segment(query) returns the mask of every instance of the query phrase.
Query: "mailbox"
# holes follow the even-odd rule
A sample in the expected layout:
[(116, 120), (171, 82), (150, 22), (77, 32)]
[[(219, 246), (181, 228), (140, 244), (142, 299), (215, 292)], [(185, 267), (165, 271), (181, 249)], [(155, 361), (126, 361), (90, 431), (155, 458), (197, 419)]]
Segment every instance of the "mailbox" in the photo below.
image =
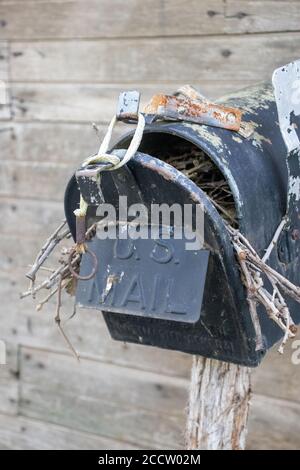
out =
[[(290, 170), (287, 164), (287, 156), (290, 150), (286, 147), (272, 83), (263, 83), (232, 94), (216, 102), (218, 106), (241, 110), (246, 135), (227, 128), (180, 119), (148, 119), (138, 153), (123, 167), (114, 171), (103, 171), (98, 196), (88, 183), (79, 188), (75, 175), (66, 188), (65, 203), (66, 217), (75, 238), (75, 218), (73, 212), (79, 206), (80, 190), (88, 205), (87, 226), (100, 219), (98, 209), (102, 200), (115, 207), (119, 225), (122, 225), (120, 196), (126, 197), (128, 205), (142, 203), (149, 211), (153, 204), (202, 206), (204, 215), (204, 242), (201, 249), (185, 250), (186, 239), (176, 239), (172, 222), (166, 227), (158, 226), (155, 238), (145, 236), (135, 240), (124, 239), (119, 235), (114, 239), (94, 237), (88, 244), (90, 250), (97, 255), (98, 267), (95, 277), (78, 281), (76, 300), (78, 305), (102, 311), (112, 339), (176, 350), (249, 366), (257, 366), (268, 349), (283, 336), (281, 329), (269, 319), (260, 306), (258, 312), (263, 342), (257, 349), (256, 333), (249, 310), (245, 288), (241, 280), (241, 273), (226, 225), (229, 219), (247, 238), (259, 255), (263, 256), (287, 210)], [(290, 223), (282, 232), (270, 256), (269, 265), (295, 284), (300, 285), (299, 255), (300, 251), (299, 184), (299, 153), (294, 163), (293, 197), (289, 202)], [(122, 156), (130, 144), (132, 132), (123, 136), (114, 147), (114, 154)], [(214, 185), (223, 188), (225, 205), (222, 210), (213, 200)], [(294, 323), (300, 323), (300, 307), (295, 300), (287, 299)], [(80, 272), (83, 277), (91, 271), (91, 258), (87, 253), (82, 256)], [(293, 112), (294, 131), (300, 124), (300, 118)], [(169, 238), (165, 239), (160, 235), (163, 229), (169, 230)], [(151, 227), (151, 222), (142, 226), (146, 236)], [(191, 161), (191, 170), (185, 163)]]

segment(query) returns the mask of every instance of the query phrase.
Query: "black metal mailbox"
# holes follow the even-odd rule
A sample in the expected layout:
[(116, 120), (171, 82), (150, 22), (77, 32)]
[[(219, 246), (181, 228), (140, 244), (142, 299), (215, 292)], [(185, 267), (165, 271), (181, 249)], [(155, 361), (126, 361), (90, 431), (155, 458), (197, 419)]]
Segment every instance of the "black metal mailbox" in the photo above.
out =
[[(77, 304), (102, 311), (112, 337), (117, 340), (167, 348), (250, 366), (257, 366), (267, 350), (282, 337), (282, 332), (259, 307), (258, 311), (264, 344), (258, 349), (244, 286), (241, 281), (241, 274), (224, 220), (204, 191), (178, 170), (164, 161), (171, 150), (184, 143), (200, 149), (205, 153), (225, 179), (233, 196), (239, 229), (262, 257), (286, 211), (289, 188), (289, 176), (287, 162), (287, 150), (280, 128), (276, 103), (272, 84), (265, 83), (241, 91), (220, 100), (219, 104), (243, 110), (243, 119), (252, 129), (251, 135), (246, 138), (231, 130), (178, 120), (170, 121), (148, 122), (139, 151), (127, 166), (113, 172), (103, 172), (101, 182), (102, 198), (116, 207), (119, 215), (118, 196), (127, 196), (130, 203), (142, 202), (150, 209), (151, 204), (201, 204), (204, 208), (204, 248), (199, 251), (183, 251), (183, 241), (172, 238), (167, 242), (158, 237), (154, 240), (140, 240), (134, 241), (93, 239), (88, 245), (98, 256), (99, 267), (96, 276), (90, 281), (78, 281)], [(269, 264), (293, 283), (300, 285), (299, 254), (300, 250), (299, 185), (299, 155), (296, 151), (294, 170), (294, 190), (289, 209), (290, 219), (270, 257)], [(79, 189), (74, 176), (66, 189), (65, 204), (67, 219), (75, 237), (75, 219), (72, 211), (78, 207)], [(98, 219), (96, 212), (99, 201), (95, 204), (90, 200), (87, 216), (89, 226)], [(289, 299), (288, 304), (295, 323), (300, 323), (300, 307), (295, 301)], [(82, 256), (81, 275), (90, 273), (90, 261), (87, 255)], [(127, 149), (132, 135), (127, 134), (117, 144), (114, 149)], [(300, 118), (294, 114), (294, 121), (300, 128)]]

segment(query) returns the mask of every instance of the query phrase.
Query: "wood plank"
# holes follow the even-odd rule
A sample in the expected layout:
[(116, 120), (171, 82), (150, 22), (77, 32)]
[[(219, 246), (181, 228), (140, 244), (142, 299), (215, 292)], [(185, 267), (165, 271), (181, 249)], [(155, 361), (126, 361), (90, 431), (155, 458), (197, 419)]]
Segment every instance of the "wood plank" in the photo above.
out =
[(11, 341), (8, 341), (3, 334), (5, 332), (1, 331), (1, 335), (0, 340), (5, 341), (6, 351), (6, 364), (0, 364), (0, 413), (3, 413), (13, 415), (17, 414), (18, 410), (19, 390), (19, 373), (18, 350), (18, 345)]
[[(67, 395), (71, 392), (81, 397), (87, 397), (123, 406), (128, 405), (154, 412), (181, 416), (187, 396), (188, 381), (182, 378), (168, 377), (156, 373), (134, 369), (83, 358), (79, 364), (69, 355), (32, 348), (22, 348), (21, 355), (21, 376), (22, 388), (25, 383), (38, 386), (40, 382), (47, 383), (47, 391), (54, 395), (58, 389), (60, 394)], [(69, 380), (64, 380), (67, 375)]]
[[(54, 122), (50, 123), (27, 122), (21, 123), (12, 122), (8, 123), (4, 123), (0, 130), (0, 140), (2, 148), (0, 157), (0, 161), (12, 164), (16, 171), (20, 162), (21, 166), (30, 162), (34, 162), (63, 164), (67, 163), (71, 173), (79, 166), (85, 158), (96, 153), (99, 149), (100, 141), (104, 136), (107, 130), (107, 125), (98, 126), (97, 134), (90, 123), (58, 123)], [(129, 127), (120, 123), (116, 126), (113, 136), (112, 143), (119, 135), (127, 132)]]
[[(0, 40), (0, 120), (4, 120), (12, 118), (11, 117), (10, 94), (10, 90), (8, 84), (8, 75), (9, 77), (8, 69), (9, 53), (8, 44), (6, 41)], [(1, 31), (1, 25), (0, 28)]]
[[(125, 440), (140, 448), (163, 449), (174, 449), (182, 448), (182, 431), (185, 421), (176, 417), (151, 413), (135, 407), (115, 405), (86, 397), (80, 397), (76, 395), (64, 395), (60, 393), (52, 394), (43, 389), (26, 384), (22, 387), (23, 399), (20, 406), (21, 412), (25, 416), (69, 427), (75, 430), (90, 432), (99, 435), (105, 435), (113, 439)], [(128, 436), (132, 437), (130, 442)]]
[(0, 200), (0, 211), (2, 215), (0, 222), (0, 233), (3, 234), (18, 236), (22, 242), (27, 237), (35, 237), (42, 240), (57, 227), (59, 223), (64, 217), (63, 208), (63, 204), (51, 201), (45, 202), (34, 200), (2, 197)]
[(59, 201), (63, 206), (63, 201), (65, 190), (69, 180), (76, 169), (76, 165), (72, 166), (68, 164), (53, 162), (46, 163), (44, 162), (36, 162), (30, 163), (19, 161), (17, 165), (12, 165), (10, 161), (2, 161), (0, 164), (0, 196), (9, 196), (19, 198), (28, 198), (49, 201)]
[(244, 1), (238, 0), (225, 0), (225, 32), (230, 33), (261, 33), (279, 31), (285, 32), (292, 31), (300, 31), (300, 15), (299, 2), (296, 0), (291, 1), (287, 0), (283, 1), (277, 0), (269, 1), (261, 0)]
[[(0, 80), (3, 82), (2, 85), (6, 85), (8, 81), (8, 66), (9, 50), (7, 41), (1, 40), (0, 41)], [(1, 93), (1, 100), (3, 100), (3, 93)], [(3, 92), (3, 88), (1, 91)]]
[[(155, 93), (173, 93), (178, 87), (178, 83), (158, 84), (125, 83), (113, 85), (109, 84), (100, 85), (94, 84), (37, 84), (15, 83), (12, 86), (12, 106), (15, 119), (22, 122), (32, 121), (71, 122), (86, 122), (90, 124), (94, 121), (98, 123), (108, 123), (116, 111), (117, 100), (120, 92), (129, 89), (137, 89), (142, 93), (141, 104), (141, 110)], [(245, 87), (253, 82), (249, 80), (228, 82), (217, 80), (202, 81), (201, 83), (193, 77), (186, 77), (186, 81), (193, 81), (193, 85), (198, 86), (203, 94), (213, 99)], [(119, 126), (120, 132), (123, 127)]]
[[(54, 385), (58, 385), (60, 373), (54, 365), (62, 360), (60, 355), (58, 360), (45, 359), (47, 353), (40, 354), (40, 351), (34, 351), (27, 360), (28, 365), (23, 364), (24, 370), (29, 381), (36, 382), (37, 386), (26, 384), (22, 384), (25, 413), (32, 414), (36, 417), (44, 413), (45, 402), (52, 404), (51, 400), (55, 400), (54, 413), (54, 420), (66, 419), (73, 425), (69, 415), (72, 413), (73, 407), (70, 403), (75, 401), (80, 415), (79, 426), (86, 429), (88, 425), (97, 433), (97, 426), (98, 420), (85, 411), (85, 417), (81, 403), (81, 399), (86, 402), (85, 410), (95, 413), (100, 409), (102, 425), (106, 425), (106, 417), (102, 410), (102, 403), (97, 405), (94, 401), (95, 397), (90, 397), (94, 392), (89, 388), (87, 398), (83, 391), (82, 395), (69, 396), (68, 384), (60, 386), (59, 399)], [(259, 395), (254, 395), (251, 408), (248, 441), (248, 449), (294, 449), (299, 447), (299, 420), (300, 406), (294, 403), (289, 402)], [(122, 432), (116, 422), (117, 418), (110, 401), (108, 406), (112, 416), (109, 431), (102, 431), (106, 433)], [(139, 422), (136, 427), (140, 430), (141, 438), (140, 444), (151, 443), (146, 436), (149, 428), (144, 429), (145, 425)], [(47, 383), (47, 374), (52, 377), (52, 373), (54, 377), (53, 390), (51, 385), (39, 386), (39, 374), (45, 375), (41, 383)], [(105, 379), (103, 372), (101, 376), (102, 383), (108, 383), (108, 388), (114, 396), (116, 386), (108, 379)], [(129, 380), (130, 386), (137, 394), (138, 384), (134, 383), (132, 374)], [(128, 409), (124, 410), (120, 403), (117, 407), (121, 416), (125, 413), (132, 416)], [(130, 390), (126, 391), (126, 383), (122, 390), (125, 395), (119, 399), (128, 401), (127, 392), (130, 396)], [(96, 382), (94, 390), (97, 394), (97, 373), (90, 372)], [(81, 376), (74, 372), (74, 382), (81, 382)], [(116, 380), (122, 381), (122, 374), (116, 373)], [(77, 391), (76, 386), (71, 380), (70, 389)], [(86, 374), (83, 380), (86, 387), (89, 381)], [(174, 428), (167, 428), (164, 432), (174, 432)], [(180, 401), (173, 407), (178, 409)], [(35, 403), (26, 403), (26, 400), (33, 401)], [(24, 354), (33, 352), (28, 349)], [(165, 421), (162, 413), (160, 420)], [(150, 427), (154, 418), (152, 414)], [(52, 372), (49, 372), (48, 367), (52, 368)], [(157, 404), (157, 397), (153, 405)], [(144, 415), (144, 410), (139, 411)], [(177, 439), (177, 445), (181, 441)], [(82, 365), (87, 368), (86, 363)], [(93, 365), (90, 370), (94, 370)], [(143, 399), (143, 409), (145, 404)], [(59, 408), (63, 406), (63, 411)], [(88, 419), (88, 424), (84, 421)], [(134, 403), (139, 404), (138, 400)], [(146, 386), (149, 387), (149, 381)], [(173, 392), (171, 396), (173, 401)], [(64, 404), (59, 403), (61, 400)]]
[(8, 123), (4, 122), (6, 123), (1, 123), (0, 131), (1, 153), (0, 159), (3, 160), (10, 160), (14, 161), (16, 159), (17, 153), (16, 139), (16, 135), (14, 131), (14, 127), (12, 123)]
[(292, 450), (299, 449), (300, 443), (300, 408), (299, 404), (282, 400), (274, 399), (260, 395), (256, 395), (253, 399), (249, 419), (249, 429), (247, 441), (247, 448), (251, 450), (257, 449), (268, 450)]
[(12, 2), (0, 2), (0, 16), (1, 22), (0, 39), (56, 39), (124, 37), (181, 36), (233, 33), (246, 33), (274, 31), (299, 31), (300, 14), (297, 1), (260, 1), (212, 0), (208, 3), (192, 0), (183, 9), (181, 0), (145, 0), (141, 2), (137, 0), (127, 0), (125, 9), (122, 0), (114, 0), (113, 17), (112, 16), (111, 2), (107, 0), (78, 0), (32, 1), (16, 0)]
[[(0, 415), (0, 450), (6, 449), (43, 450), (51, 449), (64, 450), (75, 450), (79, 449), (96, 450), (133, 449), (137, 447), (124, 442), (116, 441), (105, 437), (83, 432), (49, 423), (23, 417), (13, 417), (5, 415)], [(286, 403), (278, 405), (278, 401), (271, 401), (265, 397), (256, 397), (250, 415), (250, 430), (248, 436), (248, 449), (293, 449), (299, 448), (299, 409)], [(284, 413), (291, 420), (292, 426), (288, 423), (283, 424), (281, 418)], [(276, 410), (276, 419), (274, 419), (274, 410)]]
[(300, 401), (299, 387), (300, 383), (300, 365), (293, 364), (292, 360), (292, 356), (295, 351), (292, 347), (294, 342), (300, 339), (300, 334), (298, 333), (297, 337), (286, 345), (284, 354), (280, 355), (277, 351), (278, 346), (276, 346), (269, 352), (259, 368), (255, 369), (253, 376), (253, 383), (254, 389), (257, 393), (293, 401), (299, 403)]
[[(174, 401), (176, 414), (170, 414), (161, 411), (163, 404), (171, 401), (176, 393), (174, 386), (169, 388), (159, 377), (147, 373), (135, 375), (130, 369), (121, 369), (115, 370), (115, 384), (110, 387), (111, 375), (105, 378), (105, 374), (112, 374), (110, 367), (103, 369), (101, 364), (91, 361), (90, 366), (91, 375), (88, 380), (88, 362), (84, 362), (81, 367), (73, 361), (74, 366), (71, 365), (71, 359), (66, 356), (24, 348), (21, 355), (21, 393), (20, 410), (23, 415), (81, 430), (124, 440), (137, 444), (158, 447), (179, 448), (182, 444), (182, 431), (184, 422), (185, 392)], [(69, 361), (69, 379), (66, 381), (66, 373), (62, 370), (61, 365), (66, 357)], [(45, 381), (38, 378), (44, 373)], [(107, 392), (103, 392), (107, 380)], [(163, 398), (165, 388), (167, 395)], [(126, 376), (131, 378), (127, 383)], [(26, 365), (26, 361), (34, 366)], [(48, 354), (50, 359), (45, 359)], [(118, 396), (117, 387), (120, 391)]]
[[(29, 266), (33, 261), (42, 245), (45, 238), (41, 237), (37, 238), (28, 237), (22, 242), (19, 236), (11, 235), (3, 235), (2, 233), (1, 238), (0, 268), (1, 271), (15, 271), (17, 272), (20, 267), (24, 272), (29, 269)], [(50, 261), (44, 265), (50, 267), (57, 265), (61, 256), (61, 252), (59, 248), (52, 253)], [(63, 247), (68, 247), (72, 244), (71, 240), (63, 243)], [(22, 249), (15, 249), (21, 244)]]
[[(155, 36), (197, 34), (205, 34), (216, 30), (221, 32), (224, 28), (224, 9), (222, 0), (212, 0), (210, 7), (220, 14), (212, 15), (207, 14), (208, 9), (206, 5), (196, 0), (191, 0), (188, 8), (182, 8), (180, 0), (167, 0), (162, 3), (158, 0), (145, 0), (141, 2), (137, 0), (127, 0), (125, 9), (123, 0), (114, 0), (112, 15), (112, 3), (108, 0), (90, 0), (86, 1), (78, 0), (66, 0), (41, 2), (33, 1), (20, 1), (10, 2), (0, 6), (0, 16), (2, 23), (0, 38), (15, 39), (62, 38), (138, 37), (143, 36)], [(151, 14), (151, 21), (148, 20)]]
[(98, 436), (88, 433), (76, 431), (72, 429), (40, 421), (19, 416), (14, 418), (0, 413), (0, 449), (3, 450), (120, 450), (118, 449), (127, 450), (137, 449), (137, 447), (128, 443), (110, 439), (103, 436)]
[(82, 161), (86, 157), (93, 154), (98, 150), (100, 143), (100, 138), (103, 138), (107, 127), (102, 125), (99, 129), (99, 137), (95, 132), (90, 123), (86, 124), (46, 123), (18, 123), (7, 124), (3, 131), (0, 132), (0, 138), (3, 149), (0, 156), (0, 160), (13, 162), (20, 161), (69, 163), (70, 171), (78, 166)]
[[(6, 103), (8, 104), (0, 104), (0, 121), (7, 120), (11, 119), (11, 107), (9, 102)], [(1, 94), (1, 82), (0, 84), (0, 96)], [(9, 98), (8, 99), (9, 101)]]
[[(183, 353), (138, 345), (113, 341), (110, 336), (100, 311), (79, 309), (75, 317), (66, 322), (73, 311), (73, 299), (64, 294), (63, 299), (62, 317), (65, 330), (76, 349), (83, 357), (94, 358), (101, 361), (134, 368), (138, 370), (146, 370), (170, 376), (176, 376), (186, 378), (190, 376), (191, 356)], [(19, 292), (27, 289), (28, 283), (24, 275), (25, 269), (17, 269), (13, 271), (0, 272), (0, 295), (6, 299), (5, 306), (5, 315), (2, 319), (1, 328), (1, 334), (6, 341), (44, 349), (50, 349), (62, 352), (69, 353), (68, 347), (58, 331), (54, 321), (55, 299), (49, 302), (40, 313), (35, 311), (36, 302), (29, 298), (19, 300)]]
[(299, 56), (300, 33), (291, 33), (281, 34), (273, 34), (220, 37), (204, 37), (200, 40), (196, 38), (166, 38), (163, 42), (159, 39), (120, 40), (82, 41), (73, 40), (63, 43), (56, 41), (16, 42), (11, 44), (11, 77), (13, 81), (32, 82), (44, 82), (133, 83), (157, 83), (173, 81), (178, 83), (191, 82), (196, 84), (202, 81), (216, 79), (223, 81), (242, 80), (257, 80), (270, 79), (272, 71), (277, 67), (295, 59)]

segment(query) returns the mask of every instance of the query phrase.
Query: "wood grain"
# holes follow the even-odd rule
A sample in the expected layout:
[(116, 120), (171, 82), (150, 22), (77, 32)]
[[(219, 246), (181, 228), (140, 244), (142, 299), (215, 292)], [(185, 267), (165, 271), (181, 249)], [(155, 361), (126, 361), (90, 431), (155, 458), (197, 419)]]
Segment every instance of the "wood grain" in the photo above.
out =
[(20, 239), (20, 244), (27, 236), (36, 237), (40, 240), (44, 240), (46, 234), (53, 231), (64, 217), (63, 205), (60, 203), (48, 201), (44, 204), (38, 200), (22, 199), (11, 197), (2, 197), (0, 200), (0, 211), (2, 215), (0, 222), (0, 234), (11, 234), (18, 235)]
[[(85, 360), (79, 365), (69, 356), (27, 348), (21, 351), (21, 391), (20, 408), (22, 415), (70, 427), (74, 429), (112, 437), (119, 436), (119, 439), (143, 445), (172, 448), (180, 446), (183, 426), (184, 405), (186, 393), (177, 380), (165, 379), (154, 374), (137, 372), (129, 369), (116, 368), (92, 361)], [(174, 401), (173, 413), (169, 413), (170, 407), (166, 408), (170, 396)], [(67, 381), (65, 367), (73, 372)], [(47, 380), (41, 380), (43, 373)], [(176, 407), (176, 394), (179, 394)]]
[(0, 413), (3, 413), (11, 415), (15, 415), (18, 413), (19, 397), (19, 387), (18, 383), (19, 375), (19, 367), (18, 346), (13, 342), (8, 341), (7, 337), (2, 334), (5, 333), (1, 331), (0, 339), (5, 341), (6, 351), (6, 364), (0, 364)]
[(11, 118), (10, 95), (9, 82), (8, 84), (9, 74), (9, 46), (7, 41), (0, 40), (0, 121), (9, 119)]
[(163, 42), (158, 38), (148, 39), (142, 38), (137, 41), (133, 39), (116, 40), (88, 41), (71, 40), (64, 43), (58, 41), (12, 42), (10, 59), (12, 80), (24, 82), (47, 82), (128, 83), (157, 83), (173, 81), (180, 84), (190, 82), (197, 84), (201, 81), (220, 80), (224, 82), (234, 80), (258, 80), (270, 79), (272, 71), (277, 67), (292, 61), (299, 56), (300, 33), (296, 33), (217, 37), (203, 37), (200, 42), (197, 38), (166, 38)]
[(249, 368), (237, 365), (198, 356), (194, 356), (191, 374), (189, 399), (186, 429), (186, 436), (187, 450), (245, 450), (247, 426), (249, 407), (251, 392), (250, 381), (251, 377)]
[(71, 124), (67, 123), (29, 122), (23, 123), (7, 123), (0, 133), (0, 138), (3, 145), (0, 155), (0, 161), (8, 161), (17, 165), (18, 161), (31, 162), (68, 163), (70, 171), (74, 170), (84, 158), (95, 153), (98, 149), (100, 144), (100, 137), (104, 137), (107, 126), (100, 126), (98, 136), (90, 123), (83, 124), (73, 123)]
[[(27, 383), (38, 387), (40, 382), (48, 382), (46, 387), (50, 394), (55, 394), (58, 389), (64, 395), (72, 394), (97, 400), (140, 408), (160, 414), (166, 414), (182, 416), (183, 412), (182, 405), (187, 399), (187, 392), (188, 380), (180, 378), (161, 375), (153, 372), (138, 370), (84, 358), (78, 364), (71, 355), (28, 348), (22, 348), (21, 355), (21, 376), (22, 386)], [(72, 369), (73, 372), (65, 382), (65, 378)], [(51, 374), (51, 380), (48, 379)]]
[(267, 355), (261, 366), (254, 371), (253, 378), (253, 384), (256, 391), (260, 394), (289, 400), (300, 403), (299, 387), (300, 365), (294, 364), (292, 360), (292, 356), (295, 351), (292, 347), (294, 342), (300, 339), (300, 336), (299, 332), (296, 338), (287, 344), (284, 354), (280, 355), (277, 350), (279, 346), (273, 348)]
[(47, 201), (51, 200), (62, 202), (66, 186), (69, 180), (77, 167), (72, 168), (67, 164), (51, 162), (47, 163), (41, 162), (30, 163), (19, 161), (17, 166), (13, 165), (9, 162), (0, 162), (0, 196), (11, 196), (19, 198), (24, 198), (37, 199)]
[(253, 398), (252, 405), (250, 409), (249, 429), (247, 443), (247, 449), (278, 450), (294, 450), (299, 448), (300, 444), (300, 409), (299, 404), (283, 400), (275, 399), (264, 396), (258, 395)]
[(3, 84), (7, 84), (9, 75), (8, 70), (8, 63), (9, 49), (8, 42), (1, 39), (0, 44), (0, 80), (6, 82)]
[(89, 433), (78, 432), (72, 429), (33, 419), (25, 418), (20, 416), (16, 417), (0, 414), (0, 449), (3, 450), (93, 450), (119, 450), (117, 449), (128, 450), (137, 449), (137, 447), (128, 443), (110, 439), (104, 436), (99, 436)]
[(300, 15), (298, 6), (296, 1), (261, 1), (211, 0), (207, 2), (196, 0), (190, 0), (183, 9), (181, 0), (146, 0), (142, 2), (137, 0), (127, 0), (125, 9), (123, 0), (114, 0), (112, 17), (112, 3), (108, 0), (59, 0), (45, 2), (28, 0), (19, 0), (6, 2), (0, 5), (0, 16), (1, 22), (0, 39), (49, 39), (56, 38), (67, 39), (78, 38), (137, 37), (200, 36), (205, 35), (268, 32), (275, 31), (299, 31)]

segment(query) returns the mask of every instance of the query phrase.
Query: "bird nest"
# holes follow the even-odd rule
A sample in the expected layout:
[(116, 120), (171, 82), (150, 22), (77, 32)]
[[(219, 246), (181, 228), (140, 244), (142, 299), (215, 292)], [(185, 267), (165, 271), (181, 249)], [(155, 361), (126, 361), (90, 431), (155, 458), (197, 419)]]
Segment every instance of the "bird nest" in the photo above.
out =
[(207, 155), (207, 154), (193, 144), (182, 141), (166, 150), (165, 148), (161, 155), (156, 155), (167, 163), (171, 165), (181, 172), (195, 183), (200, 189), (204, 191), (224, 220), (237, 229), (238, 224), (236, 214), (235, 202), (230, 188), (223, 174), (219, 169)]

